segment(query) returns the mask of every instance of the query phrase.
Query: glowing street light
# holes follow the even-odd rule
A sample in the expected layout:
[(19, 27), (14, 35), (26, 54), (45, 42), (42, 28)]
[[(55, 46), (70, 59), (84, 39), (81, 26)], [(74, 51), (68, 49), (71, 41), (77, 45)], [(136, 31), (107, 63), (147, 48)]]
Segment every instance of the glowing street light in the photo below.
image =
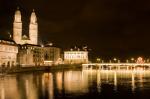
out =
[(129, 60), (126, 60), (126, 63), (129, 63)]
[(134, 58), (131, 58), (131, 62), (134, 62)]
[(99, 58), (97, 58), (96, 61), (99, 62), (102, 60)]
[(117, 59), (116, 58), (113, 59), (116, 63)]
[(118, 60), (118, 63), (120, 63), (120, 60)]
[(147, 58), (147, 62), (148, 64), (150, 60), (148, 59)]
[(110, 61), (109, 59), (109, 63), (112, 63), (111, 59)]

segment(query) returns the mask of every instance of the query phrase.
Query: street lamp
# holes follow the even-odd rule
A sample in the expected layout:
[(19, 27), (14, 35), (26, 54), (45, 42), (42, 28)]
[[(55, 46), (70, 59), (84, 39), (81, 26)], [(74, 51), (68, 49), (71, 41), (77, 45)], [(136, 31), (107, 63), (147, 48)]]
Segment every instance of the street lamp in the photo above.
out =
[(101, 60), (102, 59), (98, 58), (95, 60), (99, 63)]
[(126, 60), (126, 63), (129, 63), (129, 60)]
[(110, 59), (109, 62), (110, 63), (112, 63)]
[(134, 62), (134, 58), (131, 58), (131, 62)]
[(149, 63), (149, 59), (147, 59), (146, 62)]
[(115, 63), (117, 59), (116, 58), (112, 59), (114, 60)]

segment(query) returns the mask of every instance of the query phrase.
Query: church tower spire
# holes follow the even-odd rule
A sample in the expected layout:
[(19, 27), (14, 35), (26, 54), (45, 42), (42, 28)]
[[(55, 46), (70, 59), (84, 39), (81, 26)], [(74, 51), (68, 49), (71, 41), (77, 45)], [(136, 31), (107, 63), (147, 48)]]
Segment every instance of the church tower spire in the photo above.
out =
[(22, 26), (21, 13), (18, 7), (17, 9), (14, 16), (13, 30), (13, 39), (17, 44), (21, 44), (22, 34)]
[(37, 45), (38, 43), (38, 26), (37, 19), (34, 9), (32, 13), (33, 14), (31, 14), (29, 28), (29, 33), (30, 43), (33, 44)]

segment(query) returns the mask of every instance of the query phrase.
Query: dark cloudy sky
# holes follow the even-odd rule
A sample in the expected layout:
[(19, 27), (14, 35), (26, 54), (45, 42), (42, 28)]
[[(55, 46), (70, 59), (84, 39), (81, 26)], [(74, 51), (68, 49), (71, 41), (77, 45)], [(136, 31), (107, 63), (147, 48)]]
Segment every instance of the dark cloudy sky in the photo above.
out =
[(65, 49), (75, 45), (80, 46), (84, 45), (88, 45), (92, 49), (92, 53), (98, 56), (124, 56), (137, 55), (150, 56), (150, 0), (0, 0), (0, 36), (5, 36), (6, 38), (6, 33), (12, 31), (12, 25), (14, 12), (18, 5), (22, 12), (24, 28), (23, 33), (28, 33), (28, 27), (29, 17), (31, 13), (33, 8), (34, 8), (36, 12), (38, 17), (39, 29), (40, 41), (46, 41), (53, 42)]

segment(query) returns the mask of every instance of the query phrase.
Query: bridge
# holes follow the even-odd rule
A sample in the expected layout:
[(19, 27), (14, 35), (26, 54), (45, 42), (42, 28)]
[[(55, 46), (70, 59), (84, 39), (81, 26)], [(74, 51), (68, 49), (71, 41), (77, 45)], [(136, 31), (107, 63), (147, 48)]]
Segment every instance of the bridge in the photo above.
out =
[(148, 69), (146, 68), (150, 69), (150, 63), (90, 63), (88, 64), (82, 64), (83, 69), (90, 69), (94, 68), (99, 69), (109, 69), (110, 70), (115, 69), (119, 70), (123, 68), (128, 70), (131, 69), (129, 70), (134, 70), (140, 67), (140, 69)]
[(108, 66), (150, 66), (150, 63), (91, 63), (87, 64), (82, 64), (82, 66), (90, 66), (88, 65), (93, 66), (97, 66), (95, 65), (101, 66), (105, 66), (103, 65)]

